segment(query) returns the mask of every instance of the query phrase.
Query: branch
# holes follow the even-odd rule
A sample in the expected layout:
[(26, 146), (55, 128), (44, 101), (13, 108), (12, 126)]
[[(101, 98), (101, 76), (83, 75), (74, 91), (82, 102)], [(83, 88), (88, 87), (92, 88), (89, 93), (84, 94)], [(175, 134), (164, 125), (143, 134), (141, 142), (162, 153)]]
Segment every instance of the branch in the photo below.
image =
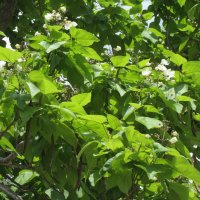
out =
[(1, 182), (0, 184), (0, 190), (6, 194), (14, 200), (22, 200), (22, 198), (20, 197), (7, 186), (2, 184)]

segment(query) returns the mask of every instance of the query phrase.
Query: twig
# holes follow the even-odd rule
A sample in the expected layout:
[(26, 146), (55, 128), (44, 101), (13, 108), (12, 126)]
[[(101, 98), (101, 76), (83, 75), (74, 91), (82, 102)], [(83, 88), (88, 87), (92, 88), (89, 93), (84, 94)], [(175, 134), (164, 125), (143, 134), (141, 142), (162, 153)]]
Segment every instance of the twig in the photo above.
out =
[(0, 163), (0, 166), (11, 167), (11, 168), (24, 169), (32, 169), (32, 167), (23, 165), (19, 165), (10, 163)]
[(22, 198), (20, 197), (13, 191), (7, 186), (2, 184), (1, 182), (0, 185), (0, 190), (6, 194), (14, 200), (22, 200)]

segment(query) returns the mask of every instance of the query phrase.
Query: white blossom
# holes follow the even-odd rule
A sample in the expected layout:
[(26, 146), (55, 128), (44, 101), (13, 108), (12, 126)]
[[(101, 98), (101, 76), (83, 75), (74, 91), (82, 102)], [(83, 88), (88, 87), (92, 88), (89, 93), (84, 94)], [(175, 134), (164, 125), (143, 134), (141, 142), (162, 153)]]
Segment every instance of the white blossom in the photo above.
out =
[(65, 30), (68, 30), (72, 27), (76, 27), (78, 24), (76, 22), (70, 21), (66, 21), (64, 25)]
[(58, 21), (62, 20), (61, 19), (61, 17), (60, 13), (57, 13), (53, 16), (55, 16), (55, 20)]
[(170, 79), (175, 77), (175, 71), (170, 70), (172, 69), (167, 69), (169, 70), (164, 71), (164, 74), (165, 78), (167, 81), (170, 80)]
[(6, 42), (6, 48), (13, 50), (14, 50), (11, 45), (9, 38), (10, 37), (4, 37), (2, 40)]
[(151, 67), (151, 63), (149, 62), (147, 62), (146, 65), (147, 66), (149, 67), (150, 65)]
[(55, 16), (51, 13), (47, 13), (45, 16), (45, 20), (48, 21), (52, 21), (53, 20), (53, 16)]
[(65, 14), (67, 10), (65, 6), (61, 6), (63, 7), (60, 7), (60, 11), (64, 14)]
[(41, 33), (37, 31), (35, 32), (35, 36), (41, 35)]
[(43, 24), (43, 28), (46, 29), (47, 29), (48, 25), (47, 27), (47, 24)]
[(121, 46), (115, 46), (117, 47), (113, 50), (117, 51), (120, 51), (121, 50)]
[(178, 137), (178, 135), (177, 131), (173, 131), (171, 134), (172, 136), (177, 137)]
[(163, 59), (162, 59), (160, 64), (162, 65), (166, 65), (164, 66), (169, 65), (169, 62), (167, 60)]
[(150, 137), (151, 139), (151, 135), (149, 134), (145, 134), (145, 137), (149, 139)]
[(0, 72), (3, 71), (6, 64), (6, 62), (4, 61), (0, 61)]
[(162, 64), (160, 64), (154, 69), (158, 71), (163, 71), (163, 72), (167, 70), (167, 68)]
[(172, 144), (174, 144), (178, 141), (177, 137), (173, 137), (168, 141)]
[(17, 61), (20, 63), (24, 62), (25, 60), (25, 59), (21, 57), (21, 59), (20, 57)]
[(153, 72), (148, 68), (146, 68), (146, 69), (142, 71), (142, 75), (144, 76), (148, 76)]
[(15, 47), (16, 49), (20, 49), (21, 47), (21, 45), (20, 44), (16, 44)]
[(18, 64), (16, 65), (16, 69), (19, 73), (19, 71), (22, 71), (22, 66)]

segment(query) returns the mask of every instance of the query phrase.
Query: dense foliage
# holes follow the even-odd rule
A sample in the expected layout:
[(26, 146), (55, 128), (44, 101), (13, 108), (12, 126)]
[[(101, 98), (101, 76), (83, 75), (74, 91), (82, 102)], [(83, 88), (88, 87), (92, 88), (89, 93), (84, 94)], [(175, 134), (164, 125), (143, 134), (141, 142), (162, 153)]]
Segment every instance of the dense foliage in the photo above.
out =
[[(200, 62), (200, 0), (151, 0), (151, 5), (144, 7), (145, 3), (140, 0), (30, 0), (14, 2), (12, 10), (14, 16), (8, 24), (1, 25), (0, 70), (0, 181), (1, 199), (53, 199), (114, 200), (119, 199), (154, 200), (158, 199), (181, 200), (198, 200), (200, 193)], [(10, 11), (5, 9), (2, 0), (0, 15)], [(11, 45), (5, 43), (5, 37), (9, 37)]]

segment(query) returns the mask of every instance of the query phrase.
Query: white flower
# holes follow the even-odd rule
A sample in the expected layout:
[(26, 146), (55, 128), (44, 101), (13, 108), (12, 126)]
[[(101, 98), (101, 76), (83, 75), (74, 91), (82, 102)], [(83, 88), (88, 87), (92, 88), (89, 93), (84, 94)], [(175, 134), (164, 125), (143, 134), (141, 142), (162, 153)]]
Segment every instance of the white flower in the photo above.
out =
[(167, 81), (170, 80), (170, 79), (175, 77), (175, 71), (170, 70), (172, 69), (167, 69), (169, 70), (164, 71), (164, 74), (165, 78)]
[(160, 64), (154, 69), (158, 71), (163, 71), (163, 72), (167, 70), (167, 69), (164, 65)]
[(142, 75), (144, 76), (148, 76), (153, 72), (148, 68), (146, 68), (143, 72), (142, 70)]
[(151, 135), (149, 134), (145, 134), (145, 137), (149, 139), (150, 137), (151, 139)]
[(163, 65), (169, 65), (169, 62), (167, 60), (163, 59), (162, 59), (160, 64)]
[(35, 31), (35, 36), (41, 35), (41, 33), (37, 31), (36, 33)]
[(117, 51), (120, 51), (121, 50), (121, 46), (115, 46), (117, 47), (113, 50)]
[(147, 62), (146, 65), (147, 66), (149, 67), (150, 65), (151, 67), (151, 63), (149, 62)]
[(16, 44), (15, 47), (16, 49), (20, 49), (21, 47), (21, 45), (20, 44)]
[(70, 21), (66, 21), (64, 25), (65, 30), (68, 30), (72, 27), (76, 27), (78, 24), (75, 22)]
[(155, 175), (154, 177), (153, 175), (152, 180), (157, 181), (157, 177)]
[(65, 14), (67, 10), (65, 6), (61, 6), (63, 7), (60, 7), (60, 11), (64, 14)]
[(171, 134), (172, 136), (177, 137), (178, 137), (178, 135), (177, 131), (173, 131)]
[(6, 64), (6, 62), (4, 61), (0, 61), (0, 72), (3, 71)]
[(174, 144), (178, 141), (177, 137), (173, 137), (168, 141), (172, 144)]
[(48, 26), (46, 25), (48, 24), (44, 24), (43, 27), (45, 29), (47, 29)]
[(23, 58), (19, 58), (17, 61), (20, 63), (24, 62), (26, 60)]
[(55, 16), (55, 20), (57, 21), (61, 20), (61, 16), (60, 13), (56, 13)]
[(22, 71), (22, 66), (18, 64), (16, 65), (16, 69), (19, 73), (19, 71)]
[(45, 16), (45, 20), (48, 21), (52, 21), (53, 19), (53, 14), (49, 13), (48, 12)]

